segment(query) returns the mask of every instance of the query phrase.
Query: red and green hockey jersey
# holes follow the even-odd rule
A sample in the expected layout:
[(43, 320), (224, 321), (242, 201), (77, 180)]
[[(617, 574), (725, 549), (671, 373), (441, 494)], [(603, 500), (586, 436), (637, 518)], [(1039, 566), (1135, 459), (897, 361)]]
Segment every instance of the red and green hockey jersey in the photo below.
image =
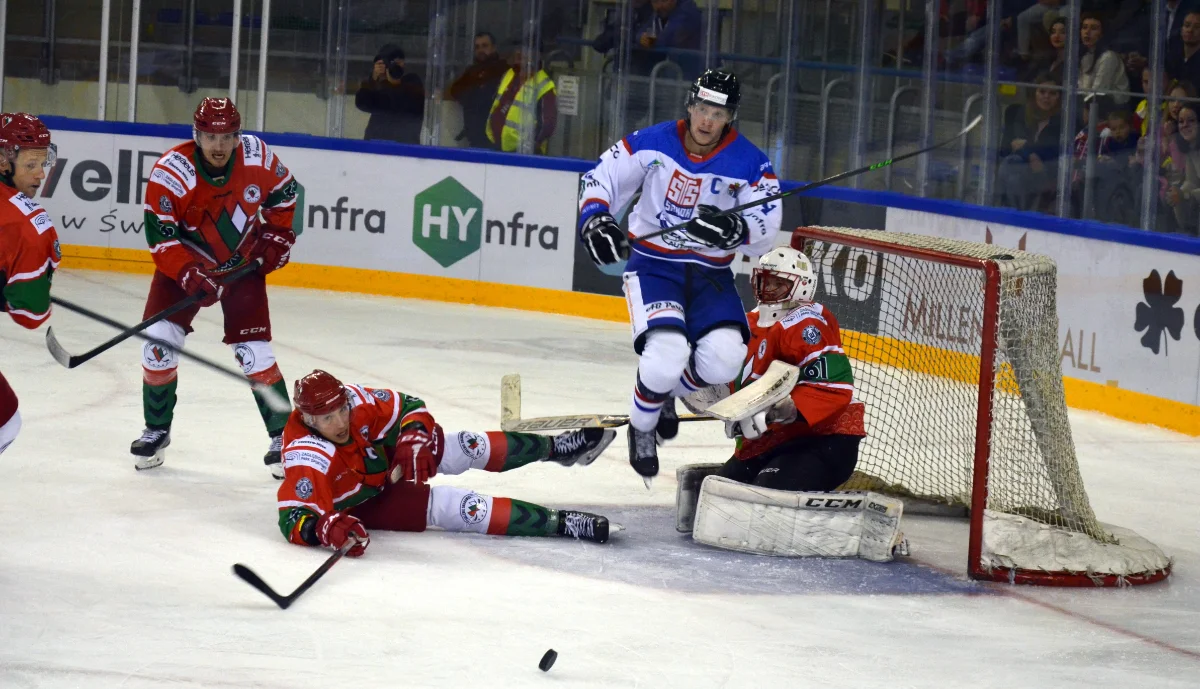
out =
[(207, 174), (200, 160), (201, 153), (195, 141), (185, 142), (167, 151), (156, 163), (151, 172), (144, 197), (145, 234), (158, 270), (174, 280), (190, 262), (199, 261), (207, 267), (221, 272), (238, 268), (252, 251), (261, 223), (292, 228), (298, 185), (288, 169), (261, 139), (251, 135), (243, 135), (238, 148), (233, 154), (224, 176), (215, 180)]
[(345, 444), (338, 445), (326, 439), (304, 424), (299, 410), (292, 411), (284, 431), (282, 462), (286, 474), (278, 492), (278, 522), (283, 535), (293, 543), (307, 545), (300, 534), (306, 519), (317, 519), (327, 513), (351, 508), (379, 494), (387, 484), (390, 456), (402, 429), (415, 422), (432, 431), (434, 423), (422, 400), (392, 390), (346, 385), (350, 406), (350, 438)]
[(61, 251), (56, 231), (50, 216), (38, 203), (12, 187), (0, 182), (0, 310), (6, 311), (13, 320), (24, 327), (31, 329), (37, 328), (48, 319), (51, 311), (50, 294), (52, 276), (61, 259)]
[(734, 456), (746, 460), (799, 436), (840, 434), (865, 436), (863, 403), (853, 400), (854, 380), (849, 359), (843, 350), (839, 324), (833, 313), (818, 303), (807, 303), (796, 308), (774, 324), (764, 327), (758, 325), (758, 310), (748, 313), (752, 336), (748, 350), (748, 359), (738, 380), (730, 385), (734, 391), (751, 383), (765, 373), (771, 362), (779, 360), (799, 367), (802, 372), (800, 380), (790, 393), (801, 418), (789, 424), (772, 424), (765, 434), (754, 440), (740, 440)]

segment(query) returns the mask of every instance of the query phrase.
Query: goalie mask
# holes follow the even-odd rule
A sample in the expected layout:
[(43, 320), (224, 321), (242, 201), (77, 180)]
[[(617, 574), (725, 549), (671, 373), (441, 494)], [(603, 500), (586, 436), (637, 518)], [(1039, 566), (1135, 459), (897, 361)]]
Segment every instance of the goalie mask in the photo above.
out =
[(812, 301), (816, 291), (817, 279), (809, 259), (805, 254), (793, 248), (784, 246), (775, 248), (761, 257), (758, 266), (752, 271), (751, 284), (759, 309), (758, 323), (761, 328), (772, 325), (800, 304)]

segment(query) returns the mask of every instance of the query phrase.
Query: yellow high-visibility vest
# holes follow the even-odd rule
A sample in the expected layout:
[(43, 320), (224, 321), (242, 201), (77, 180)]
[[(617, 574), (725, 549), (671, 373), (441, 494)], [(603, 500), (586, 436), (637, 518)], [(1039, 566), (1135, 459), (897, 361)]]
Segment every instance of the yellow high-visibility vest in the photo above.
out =
[[(536, 135), (537, 103), (542, 97), (555, 89), (553, 81), (544, 70), (539, 70), (532, 79), (526, 80), (520, 87), (506, 115), (506, 119), (501, 134), (501, 151), (514, 152), (519, 150), (520, 133), (524, 122), (523, 118), (529, 117), (532, 125), (531, 129)], [(510, 69), (503, 78), (498, 87), (496, 96), (489, 114), (494, 113), (504, 95), (515, 77), (515, 71)], [(543, 141), (537, 148), (538, 153), (546, 153), (548, 142)], [(489, 141), (496, 142), (490, 125), (485, 129)]]

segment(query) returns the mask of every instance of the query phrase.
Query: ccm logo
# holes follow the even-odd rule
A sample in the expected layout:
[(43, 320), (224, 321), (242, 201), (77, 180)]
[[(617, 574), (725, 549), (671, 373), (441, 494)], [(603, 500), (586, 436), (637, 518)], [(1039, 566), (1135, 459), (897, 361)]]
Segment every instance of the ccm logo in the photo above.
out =
[(862, 499), (844, 499), (822, 498), (808, 498), (805, 504), (806, 507), (827, 508), (861, 508), (862, 504)]
[(253, 334), (262, 333), (266, 332), (267, 328), (265, 327), (255, 327), (253, 328), (243, 329), (239, 331), (239, 335), (246, 335)]

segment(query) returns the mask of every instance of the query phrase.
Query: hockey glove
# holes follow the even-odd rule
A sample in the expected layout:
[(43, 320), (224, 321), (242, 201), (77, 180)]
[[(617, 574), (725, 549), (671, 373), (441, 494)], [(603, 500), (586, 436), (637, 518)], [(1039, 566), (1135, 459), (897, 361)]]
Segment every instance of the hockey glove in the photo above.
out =
[(258, 271), (261, 275), (265, 275), (286, 266), (290, 259), (290, 251), (296, 240), (296, 235), (291, 229), (280, 226), (270, 225), (265, 225), (260, 232), (251, 259), (260, 257), (264, 260)]
[(402, 481), (410, 481), (416, 484), (424, 484), (437, 473), (443, 453), (444, 434), (440, 425), (435, 424), (432, 433), (427, 432), (422, 428), (403, 432), (399, 438), (393, 456), (390, 480), (392, 484)]
[(750, 231), (745, 220), (740, 214), (714, 215), (721, 211), (716, 206), (702, 205), (697, 208), (697, 214), (688, 223), (685, 231), (694, 240), (711, 247), (727, 250), (733, 249), (744, 243)]
[(359, 542), (346, 553), (349, 557), (357, 557), (363, 554), (369, 543), (369, 536), (360, 520), (353, 516), (342, 512), (331, 512), (321, 517), (317, 524), (316, 533), (322, 545), (336, 549), (340, 549), (350, 538), (354, 538)]
[(726, 422), (726, 434), (728, 438), (742, 437), (749, 440), (756, 439), (766, 432), (770, 424), (788, 424), (797, 421), (800, 417), (794, 402), (789, 396), (784, 399), (769, 409), (754, 414), (748, 418), (730, 422)]
[(204, 307), (211, 306), (219, 301), (223, 293), (223, 288), (216, 280), (215, 276), (208, 270), (198, 263), (191, 263), (182, 270), (178, 279), (178, 284), (187, 295), (193, 297), (199, 297), (199, 304)]
[(599, 212), (588, 218), (581, 231), (581, 237), (592, 260), (597, 266), (611, 265), (629, 258), (629, 243), (625, 234), (620, 228), (610, 213)]

